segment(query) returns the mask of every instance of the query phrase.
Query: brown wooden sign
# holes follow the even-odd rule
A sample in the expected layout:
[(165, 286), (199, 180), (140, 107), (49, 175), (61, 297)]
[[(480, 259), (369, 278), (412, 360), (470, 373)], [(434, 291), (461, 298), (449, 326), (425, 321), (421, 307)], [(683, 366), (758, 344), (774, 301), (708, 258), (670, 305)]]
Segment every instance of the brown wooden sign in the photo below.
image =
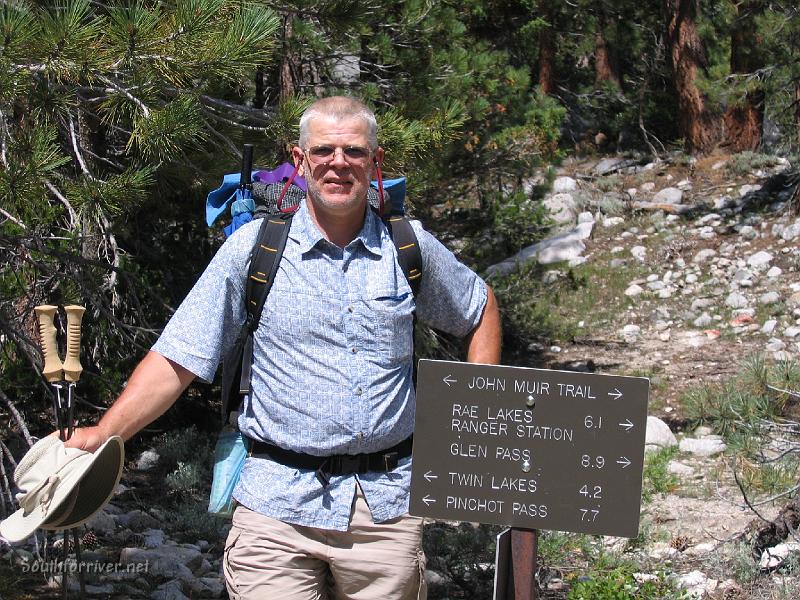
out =
[(649, 382), (646, 378), (627, 377), (443, 361), (419, 360), (417, 394), (410, 512), (415, 515), (452, 520), (498, 524), (533, 529), (548, 529), (630, 537), (638, 536)]

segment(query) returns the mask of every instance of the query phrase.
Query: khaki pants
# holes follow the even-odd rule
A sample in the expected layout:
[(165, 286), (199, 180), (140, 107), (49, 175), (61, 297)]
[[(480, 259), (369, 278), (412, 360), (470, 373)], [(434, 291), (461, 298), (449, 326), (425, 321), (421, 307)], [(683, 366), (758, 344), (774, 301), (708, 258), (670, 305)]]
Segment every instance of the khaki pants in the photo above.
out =
[(406, 515), (388, 522), (374, 524), (360, 487), (357, 485), (357, 495), (352, 509), (349, 530), (345, 532), (327, 530), (289, 524), (265, 516), (241, 506), (237, 507), (233, 517), (233, 526), (227, 539), (224, 560), (224, 575), (231, 600), (426, 600), (427, 593), (424, 577), (425, 559), (421, 545), (423, 518)]

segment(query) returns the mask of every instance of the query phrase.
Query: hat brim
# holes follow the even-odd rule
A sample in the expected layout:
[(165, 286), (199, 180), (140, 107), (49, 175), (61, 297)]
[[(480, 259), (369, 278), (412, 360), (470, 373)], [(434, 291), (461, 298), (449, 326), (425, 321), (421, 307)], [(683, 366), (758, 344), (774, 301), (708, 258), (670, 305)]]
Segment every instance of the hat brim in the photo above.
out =
[(113, 436), (93, 453), (87, 453), (90, 458), (83, 468), (70, 471), (59, 482), (54, 492), (51, 502), (46, 506), (39, 505), (26, 513), (22, 507), (0, 523), (0, 535), (11, 542), (21, 542), (28, 538), (39, 527), (51, 530), (67, 529), (82, 524), (97, 512), (110, 498), (120, 478), (124, 459), (124, 448), (122, 440), (119, 436)]

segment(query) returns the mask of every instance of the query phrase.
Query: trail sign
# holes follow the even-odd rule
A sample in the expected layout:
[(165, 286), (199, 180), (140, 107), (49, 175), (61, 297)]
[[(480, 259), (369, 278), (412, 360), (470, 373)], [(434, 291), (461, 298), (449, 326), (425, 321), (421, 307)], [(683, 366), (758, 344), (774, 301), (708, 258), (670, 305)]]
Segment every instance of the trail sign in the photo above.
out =
[(454, 520), (631, 537), (638, 536), (649, 379), (445, 361), (419, 360), (410, 511), (415, 515)]

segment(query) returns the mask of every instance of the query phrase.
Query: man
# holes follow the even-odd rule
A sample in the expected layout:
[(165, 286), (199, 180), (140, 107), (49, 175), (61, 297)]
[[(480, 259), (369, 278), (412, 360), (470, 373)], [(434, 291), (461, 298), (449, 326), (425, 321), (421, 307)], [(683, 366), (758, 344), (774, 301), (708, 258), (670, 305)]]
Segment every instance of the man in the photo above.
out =
[[(415, 222), (423, 263), (423, 276), (417, 298), (412, 296), (385, 226), (367, 203), (368, 184), (383, 158), (373, 113), (352, 98), (332, 97), (315, 102), (301, 118), (299, 144), (292, 153), (310, 193), (293, 218), (287, 244), (255, 336), (251, 395), (244, 400), (238, 426), (245, 435), (259, 442), (246, 463), (234, 496), (239, 503), (226, 545), (224, 571), (231, 598), (303, 600), (332, 597), (359, 600), (424, 598), (424, 556), (421, 549), (422, 519), (408, 515), (410, 479), (410, 439), (413, 429), (415, 399), (412, 379), (414, 310), (421, 322), (466, 338), (468, 361), (497, 364), (500, 353), (499, 312), (490, 288)], [(95, 427), (78, 430), (68, 444), (93, 450), (114, 433), (127, 439), (164, 412), (196, 376), (211, 381), (220, 360), (232, 346), (245, 320), (244, 297), (247, 261), (260, 224), (246, 224), (227, 240), (182, 304), (151, 351), (136, 369), (123, 393)], [(368, 455), (367, 461), (332, 459), (343, 456)]]

